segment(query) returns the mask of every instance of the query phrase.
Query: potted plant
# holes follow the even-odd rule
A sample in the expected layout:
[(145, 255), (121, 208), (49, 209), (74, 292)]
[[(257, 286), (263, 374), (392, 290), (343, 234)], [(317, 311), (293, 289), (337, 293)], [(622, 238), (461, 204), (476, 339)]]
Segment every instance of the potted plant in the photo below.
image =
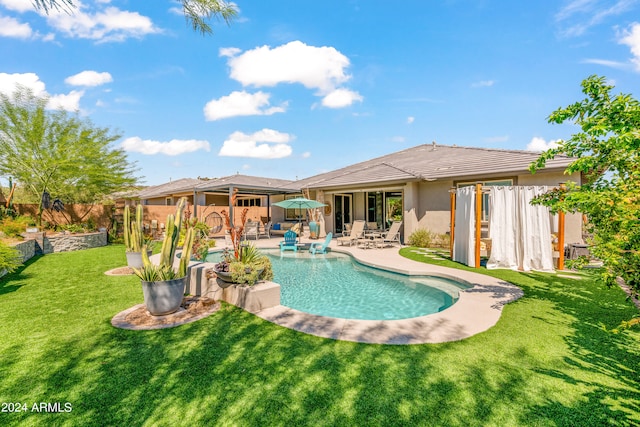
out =
[[(243, 209), (241, 216), (241, 226), (234, 226), (226, 210), (221, 211), (221, 215), (223, 216), (227, 232), (230, 236), (233, 252), (226, 248), (223, 253), (223, 260), (214, 266), (214, 270), (219, 278), (225, 282), (252, 286), (260, 280), (270, 280), (274, 277), (271, 268), (271, 262), (267, 257), (260, 253), (258, 249), (247, 243), (241, 243), (247, 213), (249, 209)], [(235, 205), (236, 193), (232, 194), (232, 201), (231, 206)]]
[[(143, 266), (142, 257), (142, 249), (146, 244), (145, 238), (143, 232), (142, 220), (143, 216), (143, 205), (137, 205), (135, 219), (132, 219), (129, 206), (125, 206), (124, 211), (124, 242), (126, 249), (127, 266), (138, 269)], [(151, 249), (147, 248), (147, 258), (151, 253)]]
[(186, 231), (182, 252), (177, 270), (173, 267), (176, 250), (180, 239), (180, 231), (182, 224), (182, 214), (187, 200), (182, 197), (177, 206), (175, 215), (168, 215), (166, 223), (165, 235), (158, 265), (151, 263), (145, 245), (142, 252), (143, 267), (134, 270), (135, 274), (141, 279), (144, 301), (149, 313), (156, 316), (169, 314), (177, 311), (183, 300), (187, 276), (187, 269), (190, 261), (194, 235), (193, 227)]
[(251, 286), (255, 284), (260, 280), (271, 280), (273, 276), (272, 268), (270, 260), (265, 256), (254, 246), (250, 244), (242, 244), (239, 249), (237, 258), (231, 254), (227, 248), (223, 253), (223, 260), (214, 266), (214, 270), (220, 279), (225, 282)]

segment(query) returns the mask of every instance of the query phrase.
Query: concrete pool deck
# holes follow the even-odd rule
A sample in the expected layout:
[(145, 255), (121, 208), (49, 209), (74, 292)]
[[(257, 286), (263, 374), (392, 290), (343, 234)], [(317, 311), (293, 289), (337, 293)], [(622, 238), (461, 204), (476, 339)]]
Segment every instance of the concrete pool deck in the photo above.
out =
[[(523, 293), (521, 289), (512, 284), (486, 275), (417, 262), (400, 256), (398, 246), (378, 249), (364, 249), (346, 246), (338, 246), (335, 240), (329, 245), (333, 251), (351, 254), (359, 262), (371, 266), (410, 275), (431, 275), (463, 280), (474, 287), (461, 291), (459, 299), (453, 306), (441, 312), (415, 318), (399, 320), (358, 320), (334, 318), (313, 315), (280, 305), (259, 311), (256, 315), (266, 320), (290, 329), (321, 337), (347, 341), (378, 344), (409, 344), (440, 343), (461, 340), (487, 330), (498, 322), (504, 305), (521, 297)], [(254, 241), (257, 247), (268, 248), (276, 247), (281, 238), (273, 238)]]

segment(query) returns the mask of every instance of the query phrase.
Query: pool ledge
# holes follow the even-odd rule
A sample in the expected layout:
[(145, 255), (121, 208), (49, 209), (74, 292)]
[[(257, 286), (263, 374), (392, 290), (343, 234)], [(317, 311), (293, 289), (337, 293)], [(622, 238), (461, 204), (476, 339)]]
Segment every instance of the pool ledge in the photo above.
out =
[(321, 337), (354, 342), (382, 344), (412, 344), (439, 343), (462, 340), (487, 330), (496, 324), (500, 318), (503, 306), (521, 297), (523, 293), (521, 289), (512, 284), (486, 275), (417, 262), (401, 256), (397, 247), (381, 249), (365, 249), (337, 246), (332, 242), (332, 250), (350, 254), (359, 262), (371, 266), (411, 275), (432, 275), (463, 280), (473, 287), (460, 292), (460, 298), (453, 306), (441, 312), (410, 319), (381, 321), (342, 319), (312, 315), (280, 305), (258, 311), (256, 315), (268, 321), (294, 330)]

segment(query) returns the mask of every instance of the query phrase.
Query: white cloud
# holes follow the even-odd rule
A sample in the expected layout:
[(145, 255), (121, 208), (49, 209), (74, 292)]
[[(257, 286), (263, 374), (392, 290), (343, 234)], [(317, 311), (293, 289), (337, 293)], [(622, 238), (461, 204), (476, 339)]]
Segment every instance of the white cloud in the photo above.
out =
[(404, 143), (406, 140), (406, 138), (402, 136), (393, 136), (391, 139), (392, 142), (397, 143)]
[(415, 119), (416, 118), (412, 116), (408, 116), (410, 117), (407, 117), (406, 123), (409, 124), (410, 124), (414, 123)]
[(634, 65), (637, 71), (640, 71), (640, 23), (635, 22), (631, 25), (629, 30), (625, 30), (623, 33), (624, 37), (620, 38), (619, 43), (629, 46), (633, 57), (631, 61)]
[(476, 88), (486, 87), (490, 87), (494, 85), (496, 81), (492, 80), (483, 80), (481, 81), (475, 82), (471, 84), (471, 87)]
[(238, 48), (230, 47), (228, 48), (220, 48), (219, 51), (219, 56), (222, 57), (233, 57), (237, 55), (242, 52), (242, 50)]
[(0, 73), (0, 92), (10, 95), (14, 93), (18, 85), (24, 86), (32, 90), (35, 95), (40, 96), (46, 95), (45, 86), (44, 82), (42, 82), (37, 74), (33, 73), (13, 73), (15, 74)]
[(4, 6), (6, 9), (19, 12), (25, 12), (34, 10), (33, 4), (31, 1), (19, 0), (0, 0), (0, 5)]
[(216, 100), (212, 100), (207, 103), (204, 108), (204, 114), (207, 121), (213, 121), (231, 117), (257, 115), (271, 115), (277, 113), (285, 112), (287, 104), (284, 103), (279, 106), (270, 107), (270, 101), (269, 103), (270, 94), (260, 91), (253, 94), (243, 91), (233, 91), (230, 95), (224, 96)]
[(163, 154), (173, 156), (200, 150), (210, 151), (210, 146), (208, 141), (202, 140), (177, 140), (175, 139), (167, 142), (163, 142), (151, 140), (144, 140), (138, 137), (131, 137), (124, 140), (121, 144), (121, 148), (130, 152), (136, 152), (148, 155)]
[(311, 156), (311, 152), (307, 152), (309, 151), (305, 152), (300, 156), (303, 158), (310, 158)]
[(272, 49), (267, 45), (239, 54), (240, 51), (227, 48), (219, 50), (221, 55), (230, 57), (228, 63), (231, 68), (230, 77), (246, 86), (269, 87), (282, 83), (299, 83), (310, 89), (317, 89), (323, 94), (329, 93), (352, 77), (345, 72), (350, 64), (349, 59), (333, 47), (321, 47), (309, 46), (299, 41), (293, 41)]
[(603, 22), (607, 17), (620, 15), (630, 9), (637, 0), (618, 0), (614, 3), (607, 0), (571, 0), (565, 4), (555, 16), (556, 22), (564, 24), (566, 23), (566, 27), (561, 30), (561, 35), (568, 37), (574, 37), (583, 35), (590, 28)]
[(361, 102), (363, 98), (361, 95), (356, 92), (349, 90), (340, 88), (333, 91), (327, 95), (322, 99), (322, 105), (329, 108), (341, 108), (346, 107), (352, 105), (355, 101)]
[(125, 11), (109, 6), (100, 11), (93, 13), (81, 10), (86, 8), (80, 6), (73, 14), (52, 10), (46, 16), (50, 25), (72, 38), (76, 38), (96, 40), (100, 43), (104, 42), (123, 41), (130, 37), (140, 38), (146, 35), (162, 32), (159, 28), (155, 27), (151, 19), (136, 12)]
[(0, 16), (0, 37), (10, 37), (26, 39), (32, 36), (32, 30), (29, 24), (21, 23), (17, 20), (13, 18), (9, 17)]
[(238, 131), (233, 133), (224, 142), (218, 154), (221, 156), (236, 157), (244, 157), (268, 159), (272, 159), (288, 157), (292, 154), (292, 149), (289, 143), (293, 138), (292, 135), (265, 128), (252, 134), (247, 134)]
[(46, 92), (45, 83), (41, 81), (38, 75), (34, 73), (13, 73), (15, 74), (0, 73), (0, 92), (4, 93), (10, 96), (14, 94), (18, 86), (23, 86), (32, 91), (35, 96), (42, 97), (49, 97), (47, 105), (47, 109), (63, 109), (69, 111), (77, 111), (80, 109), (79, 105), (81, 97), (84, 95), (84, 91), (72, 91), (67, 94), (61, 94), (51, 95)]
[(79, 105), (81, 97), (84, 95), (84, 91), (77, 91), (73, 90), (68, 94), (61, 94), (50, 96), (47, 106), (48, 109), (62, 109), (70, 112), (81, 110)]
[(113, 81), (111, 74), (107, 72), (102, 72), (100, 73), (95, 71), (87, 70), (66, 78), (65, 83), (75, 86), (83, 86), (90, 87), (97, 86), (108, 83)]
[(582, 63), (595, 64), (604, 66), (612, 68), (621, 69), (628, 68), (629, 64), (621, 62), (609, 60), (590, 58), (592, 59), (586, 59), (582, 61)]
[(557, 148), (561, 139), (546, 141), (542, 138), (538, 137), (533, 137), (532, 139), (526, 147), (526, 150), (531, 151), (535, 151), (540, 152), (545, 151), (551, 148)]

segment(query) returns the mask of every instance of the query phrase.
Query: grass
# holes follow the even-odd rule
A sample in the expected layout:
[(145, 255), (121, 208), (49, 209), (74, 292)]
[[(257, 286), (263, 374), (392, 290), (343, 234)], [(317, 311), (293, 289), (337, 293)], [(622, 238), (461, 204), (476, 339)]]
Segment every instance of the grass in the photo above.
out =
[[(204, 320), (171, 329), (139, 332), (114, 329), (109, 323), (113, 315), (143, 301), (138, 278), (105, 276), (103, 272), (125, 264), (124, 248), (118, 245), (78, 252), (54, 254), (29, 261), (22, 269), (0, 280), (0, 402), (26, 402), (29, 410), (17, 413), (0, 413), (0, 425), (228, 425), (320, 425), (565, 426), (624, 426), (640, 424), (640, 334), (636, 329), (615, 335), (602, 329), (614, 327), (638, 312), (619, 289), (608, 289), (586, 274), (579, 281), (546, 274), (480, 270), (521, 286), (526, 296), (505, 307), (500, 322), (488, 331), (459, 342), (431, 345), (393, 346), (350, 343), (314, 337), (277, 326), (229, 305)], [(46, 413), (31, 411), (33, 403), (70, 402), (72, 412)], [(404, 248), (403, 255), (423, 261), (459, 267), (449, 261), (429, 258)]]

